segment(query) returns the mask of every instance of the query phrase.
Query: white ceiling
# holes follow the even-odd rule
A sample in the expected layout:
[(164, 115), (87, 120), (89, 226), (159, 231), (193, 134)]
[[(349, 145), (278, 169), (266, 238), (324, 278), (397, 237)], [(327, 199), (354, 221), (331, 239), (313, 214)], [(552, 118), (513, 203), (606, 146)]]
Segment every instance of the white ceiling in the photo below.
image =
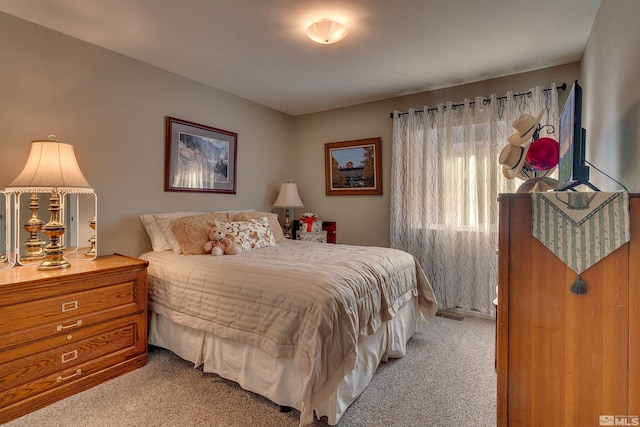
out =
[[(580, 61), (601, 0), (247, 0), (0, 0), (0, 10), (10, 14), (287, 113), (297, 115), (431, 90)], [(322, 18), (331, 18), (349, 25), (350, 31), (345, 40), (333, 45), (318, 45), (305, 36), (305, 27)]]

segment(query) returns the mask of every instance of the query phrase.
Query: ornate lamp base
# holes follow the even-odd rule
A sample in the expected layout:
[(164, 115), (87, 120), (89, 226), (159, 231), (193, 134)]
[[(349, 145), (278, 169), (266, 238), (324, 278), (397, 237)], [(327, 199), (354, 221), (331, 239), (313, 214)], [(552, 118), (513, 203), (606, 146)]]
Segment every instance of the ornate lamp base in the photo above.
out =
[(289, 217), (289, 211), (288, 207), (285, 211), (285, 220), (282, 226), (283, 230), (284, 237), (288, 239), (292, 239), (291, 228), (292, 228)]
[(65, 246), (60, 243), (61, 237), (65, 231), (65, 225), (58, 220), (60, 209), (60, 197), (57, 191), (54, 190), (51, 195), (49, 210), (51, 213), (50, 221), (42, 227), (42, 232), (49, 238), (50, 242), (44, 249), (45, 259), (38, 267), (38, 270), (50, 270), (63, 269), (69, 267), (70, 263), (64, 257)]
[(38, 197), (37, 193), (31, 193), (30, 204), (31, 216), (24, 224), (24, 228), (29, 234), (29, 238), (25, 243), (25, 254), (19, 258), (25, 261), (35, 261), (44, 259), (45, 256), (43, 251), (43, 247), (46, 243), (38, 237), (38, 234), (41, 230), (43, 226), (44, 222), (37, 217), (38, 205)]
[(25, 243), (25, 253), (20, 257), (22, 261), (35, 261), (44, 259), (45, 257), (43, 250), (44, 242), (38, 239), (33, 241), (28, 239)]
[[(85, 254), (86, 257), (95, 257), (96, 255), (96, 236), (94, 233), (89, 240), (88, 240), (90, 244), (90, 248)], [(96, 219), (94, 216), (89, 223), (90, 228), (95, 231), (96, 227)]]
[(53, 255), (50, 256), (47, 254), (44, 261), (36, 268), (39, 270), (51, 270), (64, 269), (69, 267), (70, 265), (69, 261), (63, 258), (63, 256)]

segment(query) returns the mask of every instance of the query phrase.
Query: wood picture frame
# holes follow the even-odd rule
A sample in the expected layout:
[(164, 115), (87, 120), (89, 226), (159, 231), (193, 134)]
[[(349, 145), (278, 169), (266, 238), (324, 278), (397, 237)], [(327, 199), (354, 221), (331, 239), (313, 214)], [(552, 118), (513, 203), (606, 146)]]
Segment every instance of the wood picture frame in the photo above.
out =
[(330, 143), (325, 144), (325, 173), (326, 195), (382, 195), (382, 171), (381, 148), (381, 137)]
[(221, 193), (236, 194), (236, 185), (237, 146), (238, 140), (237, 133), (227, 131), (173, 117), (165, 116), (165, 191), (180, 191)]

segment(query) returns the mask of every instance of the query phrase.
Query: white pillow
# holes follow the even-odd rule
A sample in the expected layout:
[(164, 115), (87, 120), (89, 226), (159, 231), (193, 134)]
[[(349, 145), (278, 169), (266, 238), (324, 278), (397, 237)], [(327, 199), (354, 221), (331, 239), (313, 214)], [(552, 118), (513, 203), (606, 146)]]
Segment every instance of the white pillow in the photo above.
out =
[(140, 215), (140, 219), (151, 241), (152, 251), (161, 251), (172, 250), (177, 253), (181, 253), (180, 247), (170, 227), (171, 220), (187, 216), (203, 214), (207, 212), (197, 212), (181, 211), (179, 212), (173, 212), (157, 214), (146, 214)]
[(171, 250), (171, 247), (164, 237), (154, 218), (152, 214), (144, 214), (140, 216), (140, 220), (144, 227), (150, 239), (153, 251), (162, 251)]

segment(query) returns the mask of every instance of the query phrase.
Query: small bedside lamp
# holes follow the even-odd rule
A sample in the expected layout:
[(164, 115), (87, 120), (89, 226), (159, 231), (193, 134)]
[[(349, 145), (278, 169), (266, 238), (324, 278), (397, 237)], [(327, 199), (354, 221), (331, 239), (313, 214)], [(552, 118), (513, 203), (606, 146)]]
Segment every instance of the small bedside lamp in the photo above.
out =
[[(41, 231), (51, 240), (44, 249), (44, 261), (38, 266), (38, 270), (48, 270), (63, 269), (69, 267), (69, 261), (64, 258), (65, 247), (61, 242), (61, 238), (65, 231), (65, 226), (60, 219), (61, 201), (61, 195), (68, 193), (93, 193), (93, 190), (79, 168), (72, 145), (57, 141), (54, 135), (50, 135), (48, 140), (38, 140), (32, 141), (31, 150), (24, 169), (12, 183), (6, 189), (15, 193), (51, 193), (49, 210), (51, 214), (49, 222), (41, 226)], [(31, 202), (32, 216), (33, 218), (37, 209)]]
[(304, 207), (297, 190), (297, 185), (294, 183), (281, 183), (278, 196), (273, 205), (275, 207), (282, 207), (286, 208), (285, 213), (285, 220), (283, 226), (283, 232), (285, 237), (289, 239), (291, 238), (291, 226), (289, 216), (289, 208), (299, 208)]

